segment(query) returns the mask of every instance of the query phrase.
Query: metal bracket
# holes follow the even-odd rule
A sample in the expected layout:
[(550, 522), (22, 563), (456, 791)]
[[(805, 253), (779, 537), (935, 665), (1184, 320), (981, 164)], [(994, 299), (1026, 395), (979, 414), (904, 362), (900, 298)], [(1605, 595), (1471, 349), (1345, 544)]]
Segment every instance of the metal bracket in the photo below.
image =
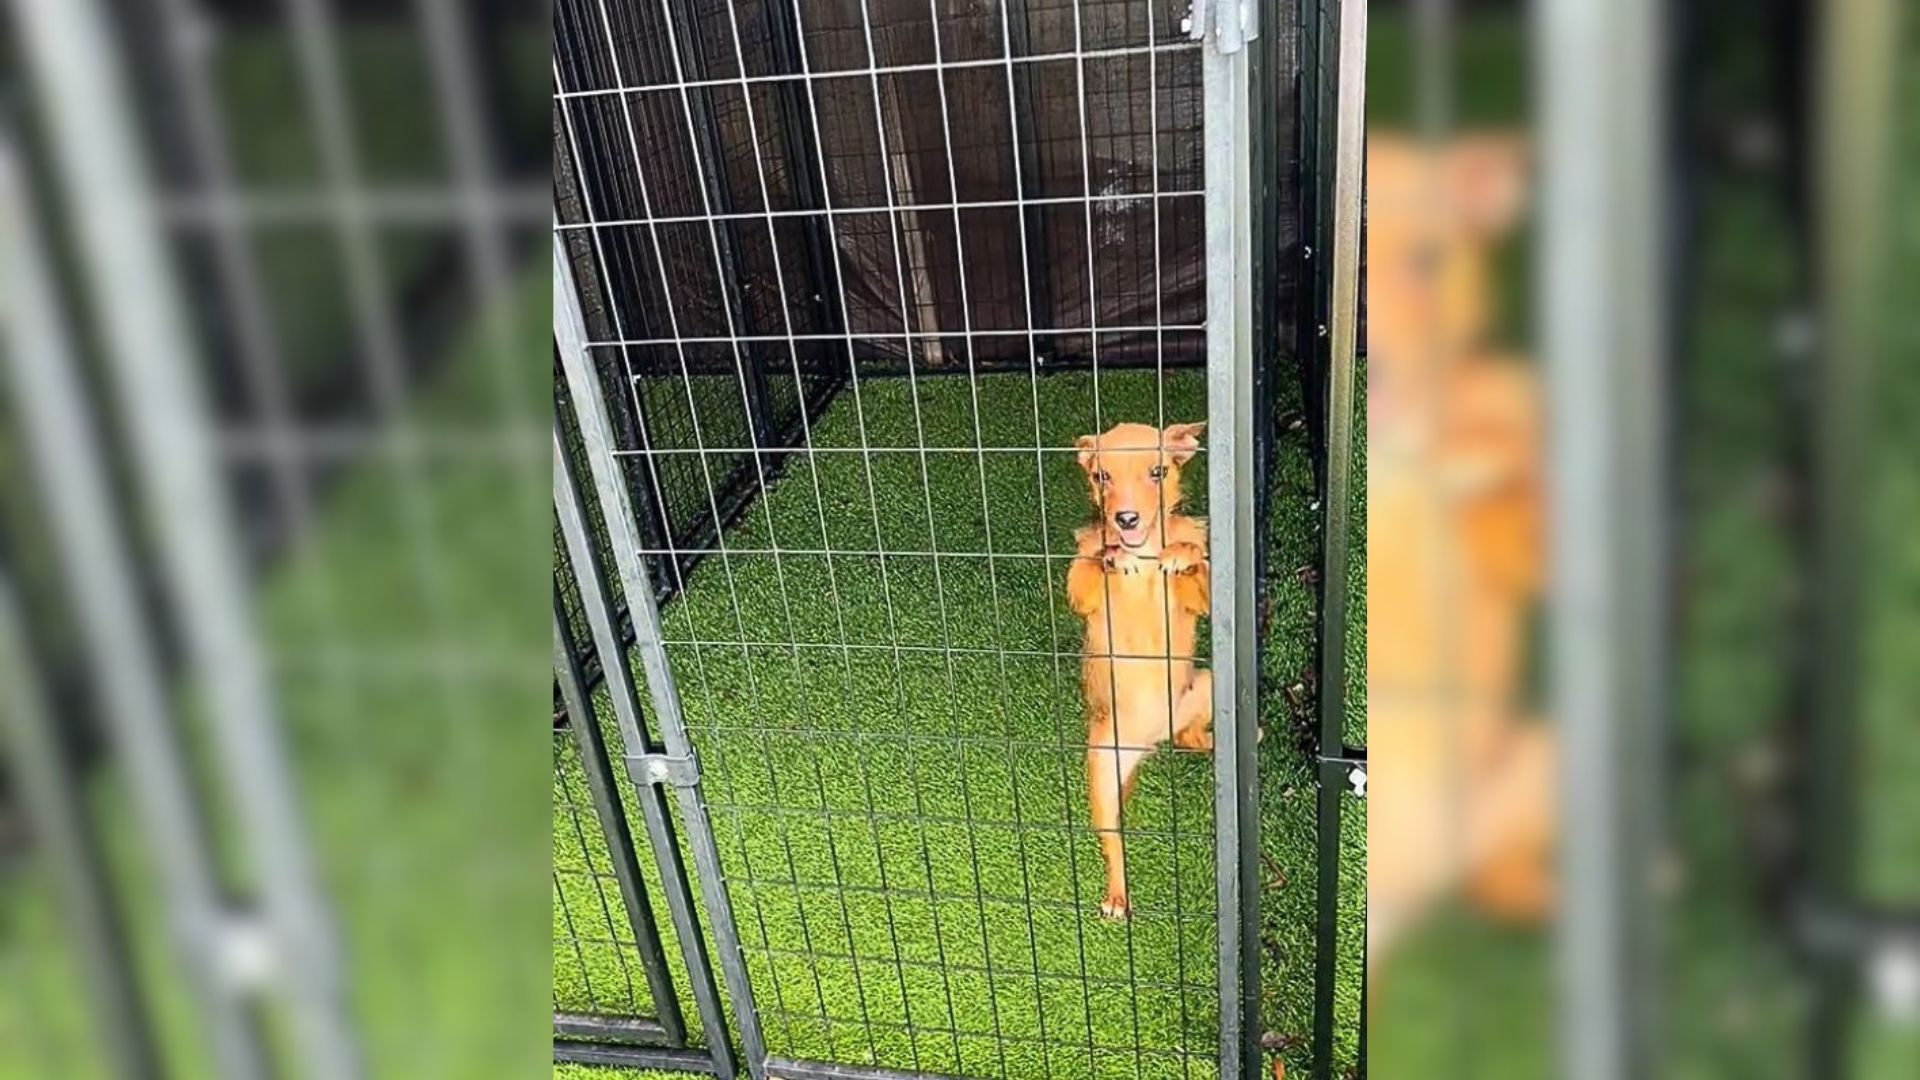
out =
[(1194, 41), (1206, 42), (1211, 38), (1220, 54), (1229, 55), (1239, 52), (1247, 42), (1255, 40), (1259, 33), (1259, 13), (1258, 0), (1193, 0), (1189, 16), (1182, 20), (1182, 27)]
[(629, 755), (625, 758), (630, 776), (634, 783), (679, 788), (697, 787), (700, 778), (697, 761), (690, 751), (684, 758), (660, 753)]
[(1880, 1012), (1890, 1021), (1908, 1024), (1920, 1015), (1920, 912), (1896, 908), (1881, 908), (1812, 898), (1801, 901), (1792, 918), (1791, 931), (1801, 950), (1815, 963), (1841, 965), (1855, 972), (1870, 993)]
[(203, 922), (195, 927), (193, 935), (200, 943), (214, 977), (221, 986), (242, 995), (264, 992), (284, 971), (285, 952), (278, 936), (260, 913), (242, 909), (223, 911), (211, 922)]
[(1321, 784), (1335, 784), (1344, 781), (1351, 794), (1362, 799), (1367, 798), (1368, 768), (1365, 747), (1343, 746), (1339, 755), (1319, 755)]

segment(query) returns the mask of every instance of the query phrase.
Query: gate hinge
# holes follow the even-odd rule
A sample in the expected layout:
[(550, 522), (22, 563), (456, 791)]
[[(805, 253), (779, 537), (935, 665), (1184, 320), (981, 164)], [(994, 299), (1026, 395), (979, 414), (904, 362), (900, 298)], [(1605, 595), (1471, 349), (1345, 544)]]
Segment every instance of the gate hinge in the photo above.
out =
[(697, 761), (690, 751), (687, 756), (680, 757), (659, 753), (628, 755), (626, 761), (631, 779), (636, 783), (682, 788), (697, 787), (700, 778)]
[(1189, 17), (1182, 22), (1191, 39), (1205, 43), (1211, 39), (1220, 54), (1236, 54), (1247, 42), (1257, 39), (1259, 32), (1259, 0), (1192, 0)]

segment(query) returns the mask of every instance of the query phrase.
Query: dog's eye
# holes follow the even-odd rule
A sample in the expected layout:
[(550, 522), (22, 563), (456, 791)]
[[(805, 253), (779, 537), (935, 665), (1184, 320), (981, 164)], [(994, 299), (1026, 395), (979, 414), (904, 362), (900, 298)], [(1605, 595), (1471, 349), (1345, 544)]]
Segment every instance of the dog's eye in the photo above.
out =
[(1150, 478), (1157, 483), (1163, 479), (1167, 471), (1165, 466), (1160, 466), (1156, 465), (1151, 468), (1149, 472)]
[(1096, 483), (1102, 486), (1109, 484), (1110, 480), (1110, 474), (1104, 470), (1099, 470), (1094, 473), (1094, 479)]

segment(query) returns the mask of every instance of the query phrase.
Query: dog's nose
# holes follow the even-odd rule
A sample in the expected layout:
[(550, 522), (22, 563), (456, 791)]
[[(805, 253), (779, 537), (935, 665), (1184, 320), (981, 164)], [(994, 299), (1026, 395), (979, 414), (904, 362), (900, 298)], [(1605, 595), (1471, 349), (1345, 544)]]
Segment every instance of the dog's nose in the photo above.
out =
[(1132, 529), (1138, 527), (1140, 516), (1137, 512), (1129, 511), (1121, 511), (1114, 515), (1115, 524), (1122, 529)]

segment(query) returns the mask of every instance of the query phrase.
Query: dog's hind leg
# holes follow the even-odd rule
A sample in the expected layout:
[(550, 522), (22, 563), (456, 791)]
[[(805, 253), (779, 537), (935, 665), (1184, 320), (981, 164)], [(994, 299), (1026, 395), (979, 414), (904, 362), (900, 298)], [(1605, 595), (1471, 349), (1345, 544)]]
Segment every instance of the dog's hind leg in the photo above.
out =
[(1213, 691), (1211, 671), (1196, 671), (1189, 685), (1180, 694), (1174, 704), (1172, 722), (1172, 742), (1178, 748), (1206, 751), (1213, 749)]
[(1129, 913), (1121, 819), (1124, 805), (1131, 792), (1139, 764), (1150, 754), (1152, 748), (1116, 742), (1116, 727), (1109, 717), (1096, 723), (1090, 730), (1088, 760), (1089, 794), (1092, 822), (1099, 840), (1106, 871), (1106, 893), (1101, 906), (1101, 914), (1107, 918), (1124, 919)]

